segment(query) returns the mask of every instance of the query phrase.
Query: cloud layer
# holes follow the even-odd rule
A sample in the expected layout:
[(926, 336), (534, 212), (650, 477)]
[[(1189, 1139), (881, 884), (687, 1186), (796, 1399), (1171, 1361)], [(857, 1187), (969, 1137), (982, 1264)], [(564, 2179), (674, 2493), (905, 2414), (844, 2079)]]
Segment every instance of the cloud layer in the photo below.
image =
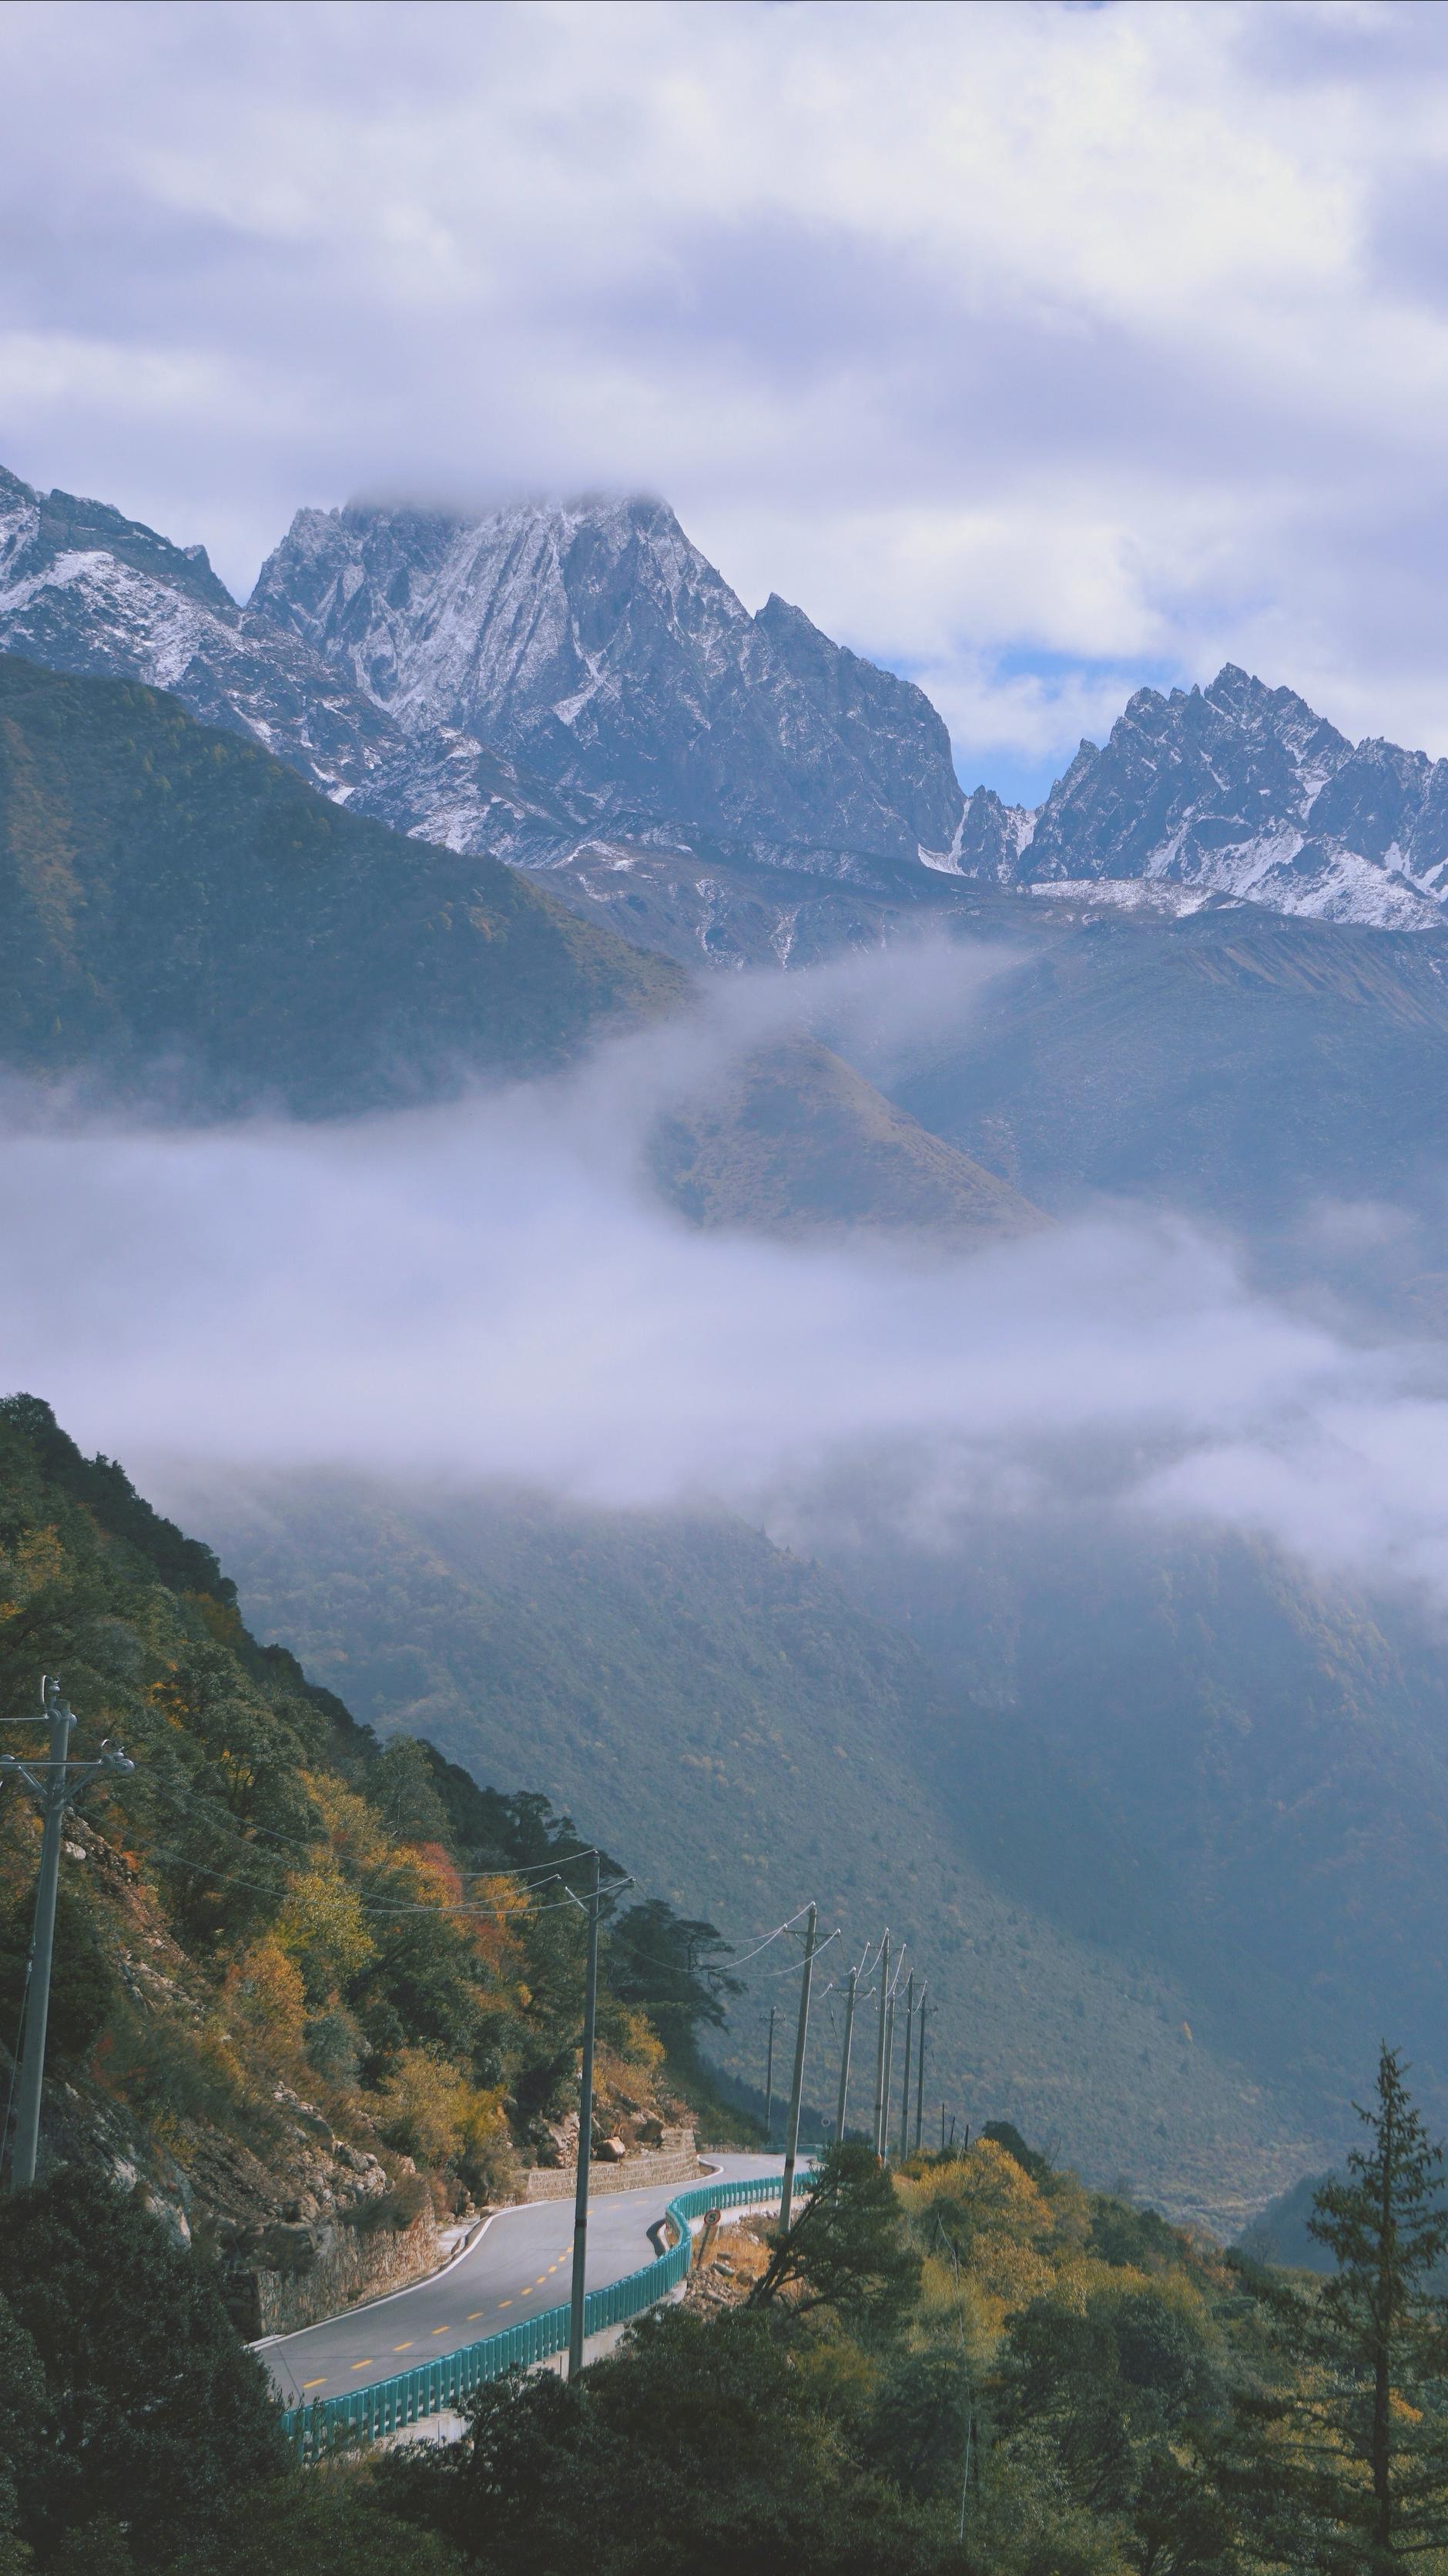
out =
[(776, 586), (847, 640), (925, 678), (952, 724), (964, 772), (1032, 782), (1107, 721), (1137, 678), (1206, 677), (1227, 654), (1301, 688), (1341, 725), (1448, 751), (1443, 409), (1448, 382), (1448, 26), (1441, 0), (1184, 0), (1183, 6), (747, 0), (371, 0), (11, 1), (0, 20), (8, 135), (0, 195), (0, 437), (18, 471), (112, 497), (186, 541), (204, 540), (241, 588), (298, 501), (333, 503), (355, 487), (471, 494), (606, 484), (662, 488), (752, 605)]
[[(570, 1079), (351, 1125), (58, 1133), (11, 1114), (0, 1147), (0, 1340), (7, 1383), (47, 1396), (72, 1434), (123, 1459), (180, 1501), (198, 1470), (329, 1466), (541, 1488), (569, 1500), (626, 1507), (721, 1503), (785, 1533), (809, 1527), (822, 1495), (866, 1494), (918, 1543), (948, 1545), (958, 1521), (981, 1507), (1035, 1515), (1076, 1508), (1259, 1531), (1323, 1569), (1409, 1589), (1448, 1607), (1448, 1347), (1430, 1342), (1375, 1345), (1254, 1293), (1229, 1251), (1172, 1222), (1105, 1217), (959, 1258), (880, 1238), (807, 1246), (693, 1231), (650, 1196), (639, 1174), (650, 1121), (805, 993), (881, 1056), (900, 1046), (906, 960), (798, 985), (740, 983), (709, 1000), (704, 1021), (614, 1043)], [(930, 1014), (916, 967), (917, 1030)]]

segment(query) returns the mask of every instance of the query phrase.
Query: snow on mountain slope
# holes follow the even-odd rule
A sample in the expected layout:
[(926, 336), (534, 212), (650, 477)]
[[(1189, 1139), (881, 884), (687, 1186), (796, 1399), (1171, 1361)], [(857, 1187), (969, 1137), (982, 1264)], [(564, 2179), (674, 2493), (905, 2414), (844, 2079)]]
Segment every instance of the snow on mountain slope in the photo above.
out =
[(479, 743), (441, 729), (420, 754), (381, 707), (289, 631), (241, 610), (215, 576), (202, 548), (182, 549), (107, 506), (58, 492), (42, 495), (0, 468), (0, 648), (63, 672), (133, 678), (175, 694), (202, 721), (249, 735), (327, 794), (408, 831), (419, 827), (446, 846), (522, 860), (563, 856), (579, 838), (576, 824), (556, 801)]
[(662, 945), (738, 962), (699, 928), (699, 864), (757, 886), (765, 951), (786, 963), (884, 933), (839, 912), (840, 889), (936, 912), (955, 879), (1095, 905), (1187, 913), (1216, 896), (1361, 927), (1439, 928), (1448, 902), (1448, 764), (1379, 740), (1353, 745), (1298, 697), (1227, 664), (1206, 690), (1137, 691), (1102, 746), (1085, 743), (1038, 812), (1008, 806), (987, 786), (961, 796), (943, 723), (920, 689), (835, 644), (776, 594), (752, 617), (661, 502), (640, 498), (521, 504), (479, 515), (370, 504), (300, 512), (242, 611), (197, 548), (181, 549), (106, 505), (33, 489), (0, 470), (0, 647), (66, 671), (124, 674), (173, 691), (203, 720), (250, 734), (328, 793), (416, 837), (534, 867), (573, 868), (580, 905), (591, 905), (604, 850), (613, 911), (619, 868), (648, 859), (636, 933), (648, 945), (673, 904)]
[(915, 867), (920, 843), (948, 848), (962, 805), (944, 725), (920, 690), (842, 650), (777, 597), (753, 618), (660, 501), (638, 498), (516, 505), (476, 519), (370, 505), (301, 513), (259, 578), (251, 610), (295, 635), (386, 710), (414, 741), (457, 726), (521, 762), (601, 825), (645, 835), (671, 830), (815, 853), (827, 873), (846, 873), (849, 857)]
[(202, 549), (182, 550), (108, 507), (57, 492), (42, 495), (0, 469), (0, 647), (65, 672), (129, 677), (174, 692), (203, 721), (250, 734), (328, 793), (350, 795), (387, 748), (392, 729), (375, 709), (339, 684), (336, 675), (284, 634), (249, 633), (241, 612), (212, 571)]
[(1273, 689), (1229, 663), (1206, 690), (1137, 691), (1101, 749), (1086, 741), (1036, 817), (1013, 863), (1004, 850), (988, 848), (974, 871), (1034, 892), (1131, 902), (1134, 888), (1149, 883), (1178, 910), (1188, 911), (1214, 894), (1245, 898), (1274, 911), (1379, 927), (1437, 927), (1448, 882), (1448, 764), (1374, 740), (1354, 746), (1288, 688)]

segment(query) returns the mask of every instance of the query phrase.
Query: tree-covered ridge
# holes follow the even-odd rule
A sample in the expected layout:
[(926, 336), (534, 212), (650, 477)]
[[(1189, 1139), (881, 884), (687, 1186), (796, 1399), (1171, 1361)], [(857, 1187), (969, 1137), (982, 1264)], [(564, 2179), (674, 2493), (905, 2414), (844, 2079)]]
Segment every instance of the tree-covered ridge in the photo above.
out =
[(331, 802), (250, 741), (201, 726), (173, 697), (127, 681), (60, 675), (14, 656), (0, 656), (0, 1041), (9, 1067), (45, 1078), (76, 1072), (210, 1111), (268, 1101), (310, 1114), (427, 1095), (471, 1067), (522, 1072), (560, 1062), (610, 1013), (649, 1014), (683, 990), (678, 970), (573, 917), (508, 866), (419, 843)]
[[(425, 1743), (401, 1738), (384, 1749), (282, 1649), (254, 1643), (212, 1554), (149, 1509), (113, 1462), (85, 1459), (34, 1397), (0, 1402), (0, 1715), (20, 1718), (35, 1706), (39, 1672), (59, 1672), (80, 1719), (75, 1751), (120, 1737), (137, 1766), (118, 1794), (86, 1794), (67, 1830), (46, 2107), (50, 2149), (98, 2170), (135, 2170), (175, 2226), (219, 2242), (235, 2271), (270, 2215), (340, 2230), (404, 2224), (430, 2203), (439, 2214), (510, 2190), (520, 2161), (558, 2160), (561, 2122), (575, 2105), (582, 1920), (562, 1884), (591, 1870), (580, 1835), (540, 1794), (487, 1791)], [(681, 1926), (668, 1907), (641, 1896), (614, 1906), (600, 2015), (600, 2117), (627, 2134), (669, 2115), (676, 2087), (650, 2007), (657, 2005), (677, 2071), (689, 2080), (695, 2028), (718, 2012), (707, 1925)], [(12, 2049), (20, 2008), (39, 1833), (33, 1803), (13, 1788), (0, 1801), (0, 2046)], [(297, 2184), (301, 2133), (330, 2135), (343, 2172)]]
[[(1140, 2193), (1234, 2235), (1253, 2206), (1332, 2155), (1338, 2138), (1285, 2083), (1281, 2036), (1248, 2061), (1249, 2020), (1225, 2010), (1209, 2030), (1199, 2015), (1206, 1975), (1182, 1938), (1169, 1982), (1134, 1935), (1121, 1835), (1096, 1827), (1102, 1804), (1074, 1763), (1066, 1802), (1038, 1725), (1001, 1715), (992, 1656), (1018, 1642), (1002, 1534), (965, 1564), (942, 1555), (934, 1579), (969, 1599), (976, 1664), (961, 1687), (925, 1658), (927, 1601), (913, 1632), (892, 1621), (866, 1547), (844, 1559), (846, 1578), (733, 1519), (572, 1510), (532, 1495), (432, 1493), (337, 1474), (214, 1487), (190, 1517), (218, 1540), (260, 1632), (283, 1637), (377, 1729), (424, 1734), (483, 1778), (508, 1761), (617, 1846), (649, 1851), (658, 1888), (684, 1912), (765, 1928), (812, 1894), (855, 1952), (888, 1921), (909, 1935), (931, 1984), (931, 2090), (967, 2110), (983, 2102), (1056, 2139), (1096, 2181), (1127, 2174)], [(1080, 1730), (1108, 1741), (1109, 1623), (1065, 1576), (1047, 1611), (1058, 1626), (1076, 1608), (1099, 1650), (1089, 1666), (1052, 1665), (1058, 1700)], [(764, 2075), (763, 1986), (738, 2007), (712, 2055), (756, 2086)], [(826, 2001), (806, 2071), (806, 2099), (832, 2113), (840, 2039), (837, 1996)], [(1164, 1682), (1184, 1695), (1192, 1667), (1165, 1651)]]

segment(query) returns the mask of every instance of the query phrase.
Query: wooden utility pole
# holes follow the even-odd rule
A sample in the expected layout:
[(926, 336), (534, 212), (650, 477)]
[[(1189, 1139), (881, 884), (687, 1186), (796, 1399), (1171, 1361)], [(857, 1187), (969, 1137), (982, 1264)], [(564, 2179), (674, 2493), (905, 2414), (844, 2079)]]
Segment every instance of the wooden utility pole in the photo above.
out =
[(916, 2119), (915, 2124), (915, 2152), (920, 2153), (922, 2142), (924, 2073), (925, 2069), (925, 2018), (926, 2014), (925, 1995), (926, 1989), (923, 1985), (918, 2010)]
[(766, 2080), (766, 2146), (772, 2151), (772, 2118), (774, 2043), (777, 2007), (771, 2006), (769, 2017)]
[(791, 2222), (793, 2188), (796, 2164), (817, 1922), (817, 1906), (811, 1901), (806, 1913), (806, 1943), (802, 1977), (781, 2203), (781, 2230), (787, 2232)]

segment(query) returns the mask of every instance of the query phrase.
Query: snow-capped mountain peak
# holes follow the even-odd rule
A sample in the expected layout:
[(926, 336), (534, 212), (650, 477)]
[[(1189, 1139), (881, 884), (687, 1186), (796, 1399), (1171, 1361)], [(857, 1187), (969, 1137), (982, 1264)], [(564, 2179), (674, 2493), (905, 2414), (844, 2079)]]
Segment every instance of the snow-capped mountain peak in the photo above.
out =
[(1437, 899), (1448, 872), (1448, 765), (1380, 743), (1355, 746), (1289, 688), (1273, 688), (1229, 663), (1205, 689), (1134, 692), (1103, 748), (1085, 741), (1038, 815), (1014, 868), (999, 862), (979, 870), (1036, 891), (1083, 890), (1119, 901), (1136, 881), (1151, 881), (1185, 910), (1215, 894), (1247, 897), (1274, 910), (1395, 927), (1431, 926), (1441, 919)]

